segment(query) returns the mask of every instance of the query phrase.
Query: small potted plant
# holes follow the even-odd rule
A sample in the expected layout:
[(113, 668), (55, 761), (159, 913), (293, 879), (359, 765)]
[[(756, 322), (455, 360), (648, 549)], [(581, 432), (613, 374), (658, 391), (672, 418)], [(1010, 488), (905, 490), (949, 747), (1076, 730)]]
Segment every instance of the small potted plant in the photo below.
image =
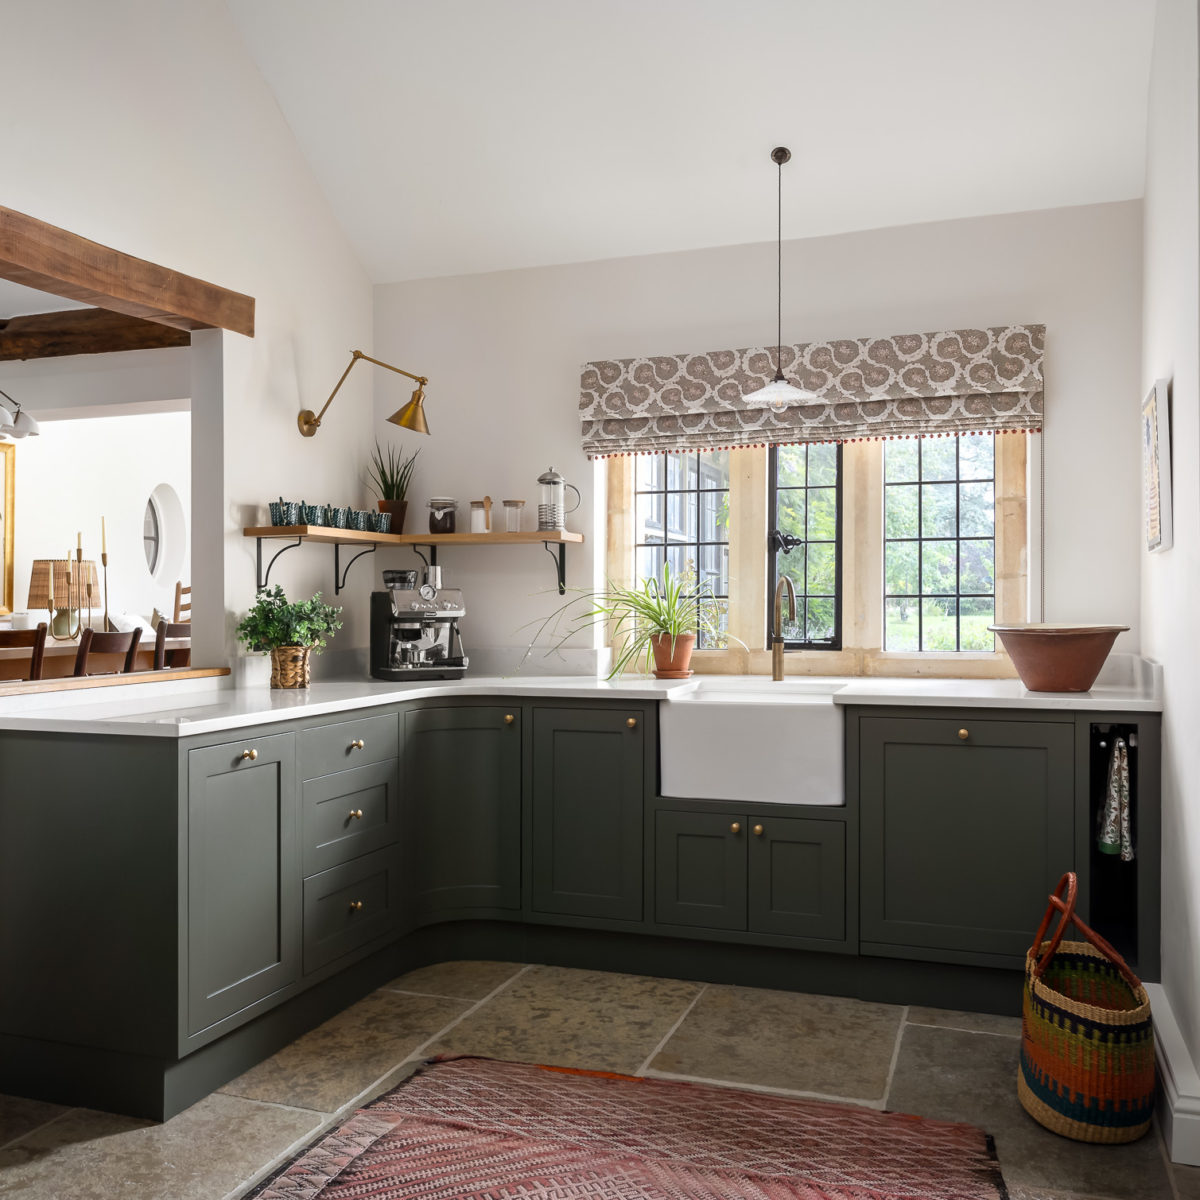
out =
[(391, 513), (390, 533), (402, 533), (407, 506), (406, 495), (419, 450), (407, 458), (389, 445), (385, 450), (376, 439), (368, 471), (368, 482), (377, 495), (379, 512)]
[(310, 684), (310, 652), (324, 647), (326, 637), (341, 628), (340, 609), (323, 603), (319, 592), (307, 601), (289, 602), (280, 586), (259, 591), (253, 606), (236, 629), (238, 638), (253, 652), (271, 652), (271, 687), (280, 689), (307, 688)]
[[(707, 584), (699, 584), (691, 569), (675, 577), (666, 563), (660, 580), (652, 577), (628, 587), (610, 583), (604, 590), (583, 592), (540, 624), (538, 634), (550, 627), (556, 634), (555, 650), (580, 630), (596, 623), (610, 623), (614, 654), (610, 680), (630, 669), (652, 670), (657, 679), (685, 678), (691, 675), (690, 661), (699, 633), (709, 641), (730, 637), (720, 627), (721, 604)], [(580, 611), (580, 604), (590, 606)]]

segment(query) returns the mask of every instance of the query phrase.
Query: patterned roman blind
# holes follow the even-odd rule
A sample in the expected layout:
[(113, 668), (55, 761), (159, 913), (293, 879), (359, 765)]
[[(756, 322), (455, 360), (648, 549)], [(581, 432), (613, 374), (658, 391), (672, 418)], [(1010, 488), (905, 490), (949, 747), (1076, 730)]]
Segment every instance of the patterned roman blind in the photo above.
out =
[(774, 347), (585, 363), (582, 373), (580, 407), (584, 451), (592, 458), (626, 454), (992, 431), (1039, 432), (1042, 426), (1044, 325), (1021, 325), (846, 340), (782, 347), (785, 378), (819, 397), (781, 410), (746, 406), (744, 394), (769, 382), (774, 374)]

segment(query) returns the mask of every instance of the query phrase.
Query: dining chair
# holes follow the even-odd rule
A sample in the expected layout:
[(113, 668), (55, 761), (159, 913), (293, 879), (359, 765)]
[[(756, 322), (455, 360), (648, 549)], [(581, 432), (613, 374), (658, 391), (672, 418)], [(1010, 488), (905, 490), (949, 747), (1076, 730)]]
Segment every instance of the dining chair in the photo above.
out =
[(82, 632), (76, 657), (73, 675), (77, 677), (86, 675), (90, 657), (97, 655), (124, 655), (123, 665), (118, 672), (93, 672), (98, 673), (131, 673), (135, 668), (135, 662), (142, 629), (139, 627), (130, 632), (98, 632), (86, 627)]
[(174, 610), (172, 619), (175, 624), (185, 620), (190, 622), (191, 608), (191, 585), (184, 586), (181, 581), (177, 581), (175, 592)]
[(0, 631), (0, 649), (17, 648), (31, 648), (28, 674), (19, 677), (31, 681), (40, 680), (42, 676), (44, 652), (47, 635), (47, 624), (43, 622), (38, 624), (34, 630), (8, 630)]
[(168, 667), (175, 668), (182, 668), (190, 665), (190, 646), (167, 649), (166, 644), (167, 639), (190, 638), (191, 622), (174, 623), (161, 620), (156, 629), (154, 656), (154, 670), (161, 670)]

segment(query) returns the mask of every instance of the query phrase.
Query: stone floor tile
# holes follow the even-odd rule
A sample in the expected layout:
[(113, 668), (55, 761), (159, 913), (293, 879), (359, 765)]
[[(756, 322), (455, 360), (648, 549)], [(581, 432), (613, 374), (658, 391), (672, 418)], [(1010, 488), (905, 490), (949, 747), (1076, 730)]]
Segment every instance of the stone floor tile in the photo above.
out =
[(522, 964), (478, 960), (480, 961), (454, 961), (435, 964), (412, 971), (384, 985), (386, 989), (477, 1001), (484, 998), (500, 985), (517, 974), (522, 968)]
[(1015, 1096), (1019, 1043), (1013, 1039), (947, 1029), (909, 1025), (905, 1027), (887, 1106), (890, 1110), (976, 1124), (994, 1136), (1006, 1182), (1037, 1193), (1037, 1189), (1105, 1200), (1171, 1200), (1172, 1192), (1156, 1135), (1152, 1132), (1138, 1142), (1124, 1146), (1103, 1146), (1078, 1143), (1047, 1131), (1024, 1112)]
[(47, 1102), (0, 1094), (0, 1148), (69, 1111), (68, 1107)]
[(431, 1053), (479, 1054), (504, 1059), (634, 1074), (699, 992), (701, 984), (613, 973), (535, 965), (481, 1009), (460, 1023), (432, 1048)]
[(1021, 1017), (922, 1007), (911, 1007), (908, 1012), (907, 1022), (918, 1025), (960, 1029), (968, 1031), (1008, 1035), (1019, 1037), (1021, 1033)]
[(224, 1086), (223, 1093), (323, 1112), (335, 1112), (403, 1060), (417, 1048), (471, 1006), (468, 1001), (376, 991)]
[(1187, 1166), (1179, 1164), (1171, 1164), (1170, 1171), (1180, 1200), (1200, 1200), (1200, 1167)]
[(738, 1083), (748, 1083), (869, 1101), (883, 1098), (903, 1010), (898, 1007), (849, 999), (742, 987), (710, 986), (650, 1065), (651, 1071)]
[(318, 1114), (264, 1105), (226, 1095), (213, 1094), (162, 1125), (78, 1108), (0, 1151), (0, 1194), (19, 1196), (24, 1200), (125, 1200), (214, 1200), (227, 1194), (295, 1144), (302, 1143), (318, 1129), (322, 1119)]

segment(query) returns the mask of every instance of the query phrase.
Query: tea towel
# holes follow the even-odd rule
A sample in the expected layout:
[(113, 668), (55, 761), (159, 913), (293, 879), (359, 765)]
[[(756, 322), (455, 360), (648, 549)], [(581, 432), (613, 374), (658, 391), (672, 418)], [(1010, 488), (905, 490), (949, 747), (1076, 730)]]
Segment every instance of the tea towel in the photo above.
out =
[(1135, 858), (1130, 829), (1130, 783), (1127, 745), (1123, 738), (1118, 737), (1114, 741), (1109, 767), (1106, 795), (1098, 841), (1098, 849), (1105, 854), (1119, 854), (1122, 861), (1129, 862)]

